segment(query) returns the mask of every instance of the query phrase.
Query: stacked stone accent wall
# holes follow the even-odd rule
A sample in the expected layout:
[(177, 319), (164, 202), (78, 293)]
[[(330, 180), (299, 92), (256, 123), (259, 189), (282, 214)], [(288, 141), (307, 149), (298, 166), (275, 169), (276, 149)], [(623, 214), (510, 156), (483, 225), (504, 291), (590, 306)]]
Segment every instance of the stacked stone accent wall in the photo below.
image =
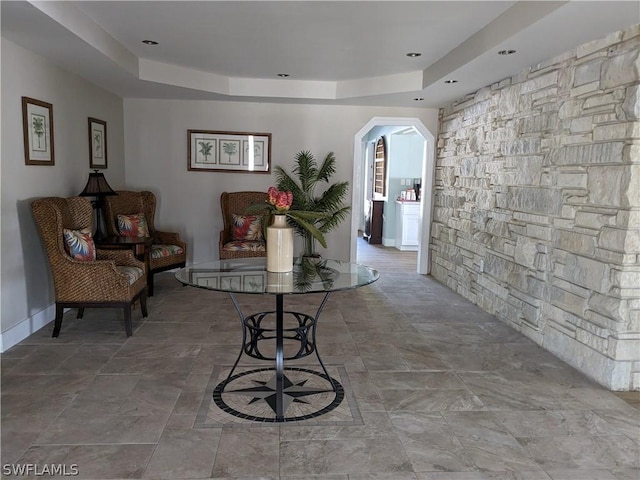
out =
[(600, 383), (613, 390), (640, 389), (640, 24), (589, 44), (485, 88), (441, 110), (435, 174), (434, 219), (431, 242), (433, 276)]

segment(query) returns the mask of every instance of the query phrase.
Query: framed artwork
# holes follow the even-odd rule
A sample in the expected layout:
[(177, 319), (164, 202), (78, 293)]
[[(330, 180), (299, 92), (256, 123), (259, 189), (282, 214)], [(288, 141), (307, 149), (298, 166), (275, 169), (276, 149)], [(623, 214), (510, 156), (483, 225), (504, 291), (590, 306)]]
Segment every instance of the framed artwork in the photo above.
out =
[(270, 157), (271, 133), (263, 133), (229, 132), (199, 130), (188, 130), (188, 171), (220, 171), (250, 173), (270, 173)]
[(190, 272), (190, 281), (195, 284), (204, 286), (210, 288), (216, 289), (219, 285), (219, 272), (215, 271), (208, 271), (205, 270), (201, 271), (194, 271)]
[(237, 291), (242, 292), (242, 275), (225, 274), (220, 277), (220, 288), (227, 291), (231, 290), (232, 291)]
[(204, 270), (195, 270), (190, 272), (190, 279), (191, 283), (203, 286), (214, 290), (219, 289), (225, 291), (230, 291), (250, 293), (262, 293), (265, 291), (266, 277), (266, 272), (260, 271), (255, 271), (254, 267), (251, 271), (244, 272), (240, 270), (236, 271)]
[(23, 126), (25, 161), (25, 165), (40, 165), (53, 166), (55, 162), (54, 149), (54, 137), (52, 104), (27, 97), (22, 97)]
[(98, 119), (89, 117), (88, 120), (89, 145), (90, 155), (90, 168), (95, 169), (107, 169), (107, 126), (106, 122)]
[(265, 279), (266, 275), (263, 273), (257, 273), (253, 274), (243, 274), (243, 291), (248, 292), (263, 293), (265, 288)]

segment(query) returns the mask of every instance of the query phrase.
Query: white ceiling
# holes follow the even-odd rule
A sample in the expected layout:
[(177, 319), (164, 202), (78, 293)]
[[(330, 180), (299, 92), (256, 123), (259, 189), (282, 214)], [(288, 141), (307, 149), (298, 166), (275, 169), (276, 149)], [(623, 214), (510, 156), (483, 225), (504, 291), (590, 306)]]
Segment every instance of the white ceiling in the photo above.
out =
[[(55, 61), (67, 69), (123, 97), (198, 99), (390, 106), (437, 107), (584, 43), (640, 22), (640, 2), (634, 1), (523, 1), (333, 1), (160, 1), (1, 1), (1, 36)], [(498, 50), (516, 49), (515, 55), (499, 56)], [(146, 38), (160, 43), (154, 47), (140, 43)], [(421, 57), (409, 58), (407, 52), (421, 52)], [(445, 79), (456, 79), (459, 83), (445, 84)], [(277, 73), (288, 73), (288, 78), (278, 78)]]

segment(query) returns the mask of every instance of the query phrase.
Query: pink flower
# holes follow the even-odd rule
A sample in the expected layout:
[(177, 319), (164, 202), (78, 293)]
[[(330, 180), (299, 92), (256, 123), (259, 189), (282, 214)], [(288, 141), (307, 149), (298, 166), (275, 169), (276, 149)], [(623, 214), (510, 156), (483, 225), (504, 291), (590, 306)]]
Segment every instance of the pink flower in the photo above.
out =
[(278, 191), (274, 186), (270, 187), (269, 188), (267, 192), (268, 194), (268, 203), (272, 205), (276, 205), (276, 199), (278, 192)]
[(293, 196), (292, 192), (279, 191), (274, 187), (270, 187), (268, 190), (268, 203), (274, 206), (278, 212), (284, 212), (290, 209), (293, 201)]

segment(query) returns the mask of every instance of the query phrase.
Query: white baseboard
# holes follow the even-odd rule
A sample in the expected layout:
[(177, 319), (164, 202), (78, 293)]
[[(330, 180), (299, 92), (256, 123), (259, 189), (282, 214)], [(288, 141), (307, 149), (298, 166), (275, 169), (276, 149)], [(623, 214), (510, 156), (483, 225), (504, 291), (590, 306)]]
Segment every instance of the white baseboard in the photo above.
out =
[(48, 307), (16, 324), (0, 334), (0, 352), (4, 352), (54, 320), (55, 316), (55, 303)]
[(404, 246), (396, 247), (397, 248), (402, 251), (418, 251), (419, 247), (416, 245), (417, 246), (412, 246), (402, 245)]

